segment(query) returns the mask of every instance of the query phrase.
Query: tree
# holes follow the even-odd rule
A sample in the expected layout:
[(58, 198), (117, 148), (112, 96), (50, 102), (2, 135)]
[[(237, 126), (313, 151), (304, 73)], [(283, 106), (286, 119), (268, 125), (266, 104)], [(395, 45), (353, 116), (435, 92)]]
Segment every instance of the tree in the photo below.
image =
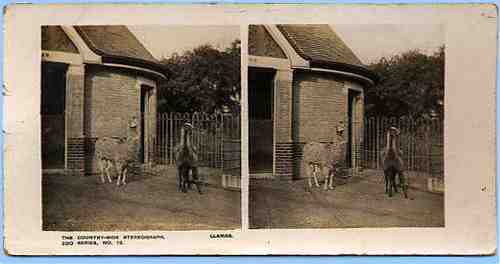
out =
[(383, 57), (376, 63), (369, 65), (369, 68), (378, 74), (380, 78), (378, 84), (373, 87), (366, 89), (365, 96), (365, 107), (367, 115), (374, 115), (397, 116), (410, 115), (416, 117), (429, 117), (437, 115), (442, 117), (444, 114), (444, 68), (445, 56), (444, 45), (438, 51), (431, 55), (426, 55), (417, 50), (413, 50), (387, 58)]
[(161, 61), (170, 72), (171, 74), (167, 82), (162, 85), (159, 93), (158, 112), (206, 112), (211, 113), (215, 111), (223, 111), (240, 112), (240, 52), (240, 40), (234, 40), (230, 47), (222, 51), (216, 49), (210, 45), (202, 45), (190, 51), (187, 51), (181, 55), (175, 54), (169, 58)]

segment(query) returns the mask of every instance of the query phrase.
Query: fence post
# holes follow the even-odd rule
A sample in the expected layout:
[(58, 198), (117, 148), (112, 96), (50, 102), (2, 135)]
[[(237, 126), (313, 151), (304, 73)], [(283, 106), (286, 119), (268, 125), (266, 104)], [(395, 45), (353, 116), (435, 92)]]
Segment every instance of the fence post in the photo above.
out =
[(169, 141), (169, 153), (168, 157), (169, 161), (168, 160), (168, 165), (170, 165), (172, 164), (173, 152), (173, 142), (172, 138), (173, 134), (173, 114), (172, 112), (167, 115), (169, 115), (168, 122), (169, 128), (169, 132), (167, 140)]
[(380, 144), (380, 138), (379, 140), (380, 134), (379, 135), (380, 129), (380, 118), (378, 117), (376, 117), (376, 136), (375, 134), (376, 140), (376, 145), (375, 149), (376, 153), (376, 166), (377, 170), (380, 169), (380, 150), (379, 152)]
[(223, 169), (223, 154), (224, 156), (223, 147), (224, 125), (223, 122), (223, 115), (222, 113), (218, 113), (217, 116), (218, 124), (218, 129), (216, 150), (218, 154), (217, 157), (218, 160), (216, 161), (218, 162), (217, 166), (221, 169)]
[(168, 136), (167, 138), (168, 132), (167, 133), (168, 126), (167, 121), (168, 121), (167, 117), (165, 113), (162, 114), (163, 132), (162, 136), (163, 138), (163, 164), (167, 164), (167, 152)]
[(220, 162), (223, 173), (224, 173), (225, 169), (224, 159), (225, 151), (224, 145), (226, 128), (225, 127), (225, 116), (222, 112), (221, 117), (221, 125), (222, 129), (221, 134), (221, 158)]

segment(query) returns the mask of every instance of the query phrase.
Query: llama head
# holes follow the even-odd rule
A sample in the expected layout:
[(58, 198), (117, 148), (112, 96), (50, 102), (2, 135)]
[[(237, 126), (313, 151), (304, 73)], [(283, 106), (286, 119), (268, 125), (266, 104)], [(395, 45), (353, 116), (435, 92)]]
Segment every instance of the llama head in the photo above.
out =
[(400, 135), (400, 130), (398, 128), (394, 127), (390, 127), (387, 132), (388, 137), (392, 138), (396, 137)]
[(184, 122), (183, 129), (186, 137), (187, 136), (188, 136), (192, 134), (192, 131), (194, 127), (193, 126), (193, 125), (188, 122), (186, 122), (185, 124)]
[(344, 132), (345, 128), (344, 123), (343, 121), (339, 121), (339, 124), (337, 126), (336, 133), (338, 137), (343, 138), (344, 136)]
[(386, 141), (387, 146), (386, 147), (388, 151), (391, 148), (395, 149), (397, 148), (396, 144), (397, 138), (398, 138), (400, 134), (400, 130), (398, 128), (394, 127), (390, 127), (387, 132), (387, 143)]
[(192, 133), (193, 125), (188, 122), (185, 122), (181, 128), (181, 144), (185, 144), (189, 146), (191, 142), (190, 143), (190, 138)]

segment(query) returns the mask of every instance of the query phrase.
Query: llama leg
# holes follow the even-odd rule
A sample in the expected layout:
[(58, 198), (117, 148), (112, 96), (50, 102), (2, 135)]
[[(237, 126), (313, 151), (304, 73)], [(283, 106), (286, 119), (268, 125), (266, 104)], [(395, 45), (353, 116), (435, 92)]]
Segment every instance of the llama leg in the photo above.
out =
[(328, 174), (329, 178), (329, 189), (333, 190), (334, 188), (334, 182), (336, 170), (335, 170), (336, 168), (334, 167), (332, 168), (331, 169)]
[(188, 188), (187, 190), (189, 178), (189, 169), (184, 167), (182, 169), (182, 180), (183, 184), (182, 189), (183, 192), (187, 192)]
[(178, 175), (178, 188), (179, 192), (185, 192), (185, 188), (184, 190), (185, 184), (185, 179), (184, 172), (185, 170), (183, 166), (179, 166), (177, 169)]
[(388, 194), (388, 181), (389, 183), (388, 171), (384, 170), (384, 181), (385, 189), (385, 193)]
[(179, 167), (178, 169), (179, 177), (179, 191), (184, 192), (184, 169), (183, 167)]
[(329, 189), (333, 190), (334, 188), (334, 182), (335, 176), (333, 172), (329, 177), (330, 177), (329, 182)]
[(178, 184), (178, 190), (179, 192), (182, 191), (182, 174), (181, 167), (177, 167)]
[(125, 167), (122, 172), (122, 184), (125, 185), (126, 183), (126, 177), (128, 172), (128, 168), (126, 167)]
[(328, 168), (324, 167), (321, 171), (322, 176), (324, 176), (324, 190), (328, 190), (329, 184), (329, 179), (330, 177)]
[(106, 181), (106, 179), (109, 178), (108, 175), (108, 165), (107, 160), (102, 160), (102, 169), (103, 173), (102, 173), (104, 181), (105, 183)]
[(320, 175), (321, 175), (323, 179), (324, 177), (324, 183), (323, 188), (324, 190), (328, 190), (329, 178), (328, 168), (325, 165), (320, 171)]
[(318, 182), (317, 176), (317, 172), (316, 169), (313, 173), (313, 177), (314, 185), (319, 188), (320, 186)]
[(388, 196), (391, 197), (392, 197), (392, 185), (389, 185)]
[(399, 174), (400, 181), (402, 188), (403, 193), (405, 198), (408, 199), (407, 191), (408, 189), (409, 184), (402, 171), (400, 171)]
[(112, 165), (111, 161), (107, 160), (109, 161), (105, 161), (105, 169), (107, 178), (109, 183), (112, 183), (111, 176), (111, 171), (110, 173), (111, 165)]
[(104, 167), (103, 160), (101, 159), (98, 160), (99, 170), (99, 177), (101, 181), (101, 183), (105, 183), (105, 179), (104, 176), (105, 170), (104, 172), (105, 168)]
[(117, 162), (115, 164), (117, 175), (117, 180), (116, 185), (119, 186), (120, 186), (121, 182), (122, 172), (122, 168), (121, 163)]
[(117, 174), (116, 185), (119, 186), (121, 185), (121, 172), (122, 174), (121, 170), (117, 169)]
[(400, 181), (400, 180), (398, 176), (398, 171), (395, 171), (394, 176), (394, 180), (393, 184), (394, 192), (397, 193), (399, 192), (398, 185), (399, 187)]
[(191, 168), (187, 168), (186, 170), (185, 177), (186, 177), (185, 179), (186, 189), (187, 191), (191, 190), (192, 181), (191, 176)]
[(187, 171), (187, 186), (188, 190), (191, 190), (192, 188), (192, 184), (194, 180), (193, 174), (194, 172), (193, 173), (193, 168), (189, 168)]
[(315, 164), (314, 169), (313, 176), (314, 182), (316, 187), (318, 188), (320, 187), (317, 177), (318, 172), (318, 168)]
[(394, 183), (393, 185), (394, 179), (394, 175), (392, 170), (389, 171), (388, 179), (389, 181), (388, 180), (389, 186), (388, 185), (389, 189), (389, 197), (392, 197), (393, 192), (393, 188), (392, 190)]
[(193, 181), (197, 189), (199, 194), (202, 194), (201, 188), (199, 184), (200, 183), (198, 179), (198, 169), (199, 168), (195, 167), (191, 169), (193, 170), (192, 171)]
[(394, 170), (393, 172), (392, 183), (393, 188), (395, 193), (398, 193), (399, 192), (397, 187), (397, 183), (396, 181), (398, 180), (397, 177), (398, 172)]
[(186, 177), (185, 175), (186, 171), (184, 167), (182, 167), (181, 170), (181, 190), (182, 192), (186, 192)]
[(181, 186), (180, 188), (181, 192), (185, 192), (185, 183), (184, 168), (181, 168), (180, 171), (180, 178)]
[(312, 187), (312, 179), (311, 179), (313, 175), (311, 175), (315, 172), (314, 171), (312, 167), (312, 165), (308, 165), (307, 167), (306, 165), (306, 175), (308, 179), (308, 184), (310, 190)]

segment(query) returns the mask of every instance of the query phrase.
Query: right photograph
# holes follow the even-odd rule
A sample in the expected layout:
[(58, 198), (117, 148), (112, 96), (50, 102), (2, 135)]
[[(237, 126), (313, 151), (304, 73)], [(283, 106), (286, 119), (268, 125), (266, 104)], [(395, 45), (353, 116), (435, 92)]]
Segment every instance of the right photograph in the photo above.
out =
[(250, 25), (248, 33), (248, 59), (249, 197), (249, 221), (251, 229), (399, 227), (445, 227), (444, 204), (445, 187), (444, 174), (444, 106), (445, 42), (444, 27), (440, 24), (394, 24), (339, 25), (317, 24), (303, 25)]

